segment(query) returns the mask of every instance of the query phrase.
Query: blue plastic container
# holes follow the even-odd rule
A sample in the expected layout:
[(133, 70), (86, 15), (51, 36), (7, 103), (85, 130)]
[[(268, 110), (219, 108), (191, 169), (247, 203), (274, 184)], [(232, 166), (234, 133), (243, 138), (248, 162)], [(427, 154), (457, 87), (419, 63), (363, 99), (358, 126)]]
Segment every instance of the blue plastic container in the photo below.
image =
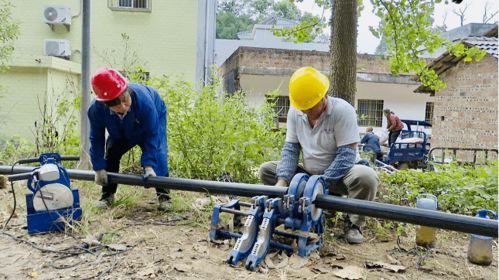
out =
[[(431, 227), (423, 226), (418, 226), (416, 229), (416, 243), (418, 246), (429, 247), (434, 247), (436, 240), (436, 229)], [(438, 206), (438, 201), (437, 197), (431, 194), (424, 193), (418, 195), (416, 199), (416, 207), (420, 209), (433, 210), (437, 210)]]
[[(470, 234), (470, 240), (468, 250), (468, 260), (472, 263), (487, 266), (491, 264), (493, 258), (492, 251), (492, 247), (493, 239), (492, 237)], [(488, 219), (492, 218), (497, 221), (497, 215), (494, 211), (481, 209), (483, 210), (478, 211), (477, 218), (481, 218)]]

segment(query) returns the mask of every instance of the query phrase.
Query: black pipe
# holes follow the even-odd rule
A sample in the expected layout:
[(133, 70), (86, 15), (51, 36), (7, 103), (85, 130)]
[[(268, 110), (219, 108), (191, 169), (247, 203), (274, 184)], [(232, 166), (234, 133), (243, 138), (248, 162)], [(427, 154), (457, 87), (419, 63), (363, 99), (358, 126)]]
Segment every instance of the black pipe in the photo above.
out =
[[(164, 187), (170, 189), (199, 192), (206, 192), (216, 194), (230, 194), (239, 196), (250, 197), (258, 195), (266, 195), (270, 197), (279, 197), (287, 194), (287, 187), (282, 187), (248, 184), (212, 181), (167, 177), (150, 177), (146, 180), (141, 176), (108, 172), (108, 179), (110, 183), (114, 183), (128, 185), (134, 185), (143, 186), (147, 188), (154, 187)], [(90, 181), (94, 180), (95, 173), (91, 171), (72, 169), (66, 169), (67, 172), (71, 179)], [(15, 166), (13, 172), (11, 172), (11, 166), (0, 166), (0, 174), (11, 174), (26, 173), (32, 171), (34, 167), (20, 166)]]
[(317, 195), (314, 203), (318, 208), (329, 209), (344, 212), (404, 222), (432, 227), (482, 235), (494, 237), (498, 237), (498, 224), (497, 220), (492, 220), (442, 212), (430, 210), (415, 208), (401, 206), (369, 201), (325, 195)]
[[(319, 208), (327, 209), (356, 214), (417, 224), (432, 227), (477, 234), (494, 237), (498, 237), (498, 224), (497, 220), (491, 220), (422, 209), (401, 206), (355, 199), (338, 197), (327, 195), (318, 195), (314, 202)], [(287, 193), (287, 187), (282, 187), (210, 181), (164, 177), (151, 177), (145, 181), (141, 176), (115, 173), (108, 173), (110, 182), (128, 185), (137, 185), (147, 187), (160, 186), (171, 189), (187, 191), (204, 192), (235, 195), (249, 197), (260, 195), (266, 195), (270, 197), (281, 197)], [(89, 171), (68, 169), (67, 171), (71, 179), (94, 181), (94, 171)], [(32, 171), (33, 167), (17, 166), (11, 171), (12, 166), (0, 166), (0, 174), (14, 174)]]

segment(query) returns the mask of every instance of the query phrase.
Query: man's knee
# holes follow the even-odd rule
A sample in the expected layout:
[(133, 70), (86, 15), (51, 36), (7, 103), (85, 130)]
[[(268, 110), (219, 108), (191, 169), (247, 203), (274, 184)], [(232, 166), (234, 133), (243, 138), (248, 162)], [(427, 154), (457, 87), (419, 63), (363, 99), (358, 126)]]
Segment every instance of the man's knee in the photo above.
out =
[(265, 162), (260, 166), (259, 171), (259, 177), (261, 182), (266, 185), (274, 185), (277, 181), (276, 174), (277, 162)]
[(346, 183), (349, 190), (354, 188), (357, 190), (351, 190), (357, 193), (362, 194), (361, 196), (366, 198), (370, 200), (374, 199), (377, 189), (379, 185), (379, 179), (375, 171), (371, 168), (366, 166), (360, 165), (355, 165), (351, 171), (350, 177)]

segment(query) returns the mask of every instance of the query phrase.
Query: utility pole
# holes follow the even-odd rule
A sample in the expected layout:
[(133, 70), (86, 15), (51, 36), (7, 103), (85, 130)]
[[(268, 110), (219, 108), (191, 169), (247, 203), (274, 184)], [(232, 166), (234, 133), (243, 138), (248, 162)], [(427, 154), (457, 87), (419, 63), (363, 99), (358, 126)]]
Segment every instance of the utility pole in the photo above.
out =
[(87, 117), (87, 112), (90, 102), (90, 32), (91, 0), (82, 0), (82, 67), (81, 71), (82, 93), (80, 105), (80, 160), (78, 163), (78, 168), (83, 169), (90, 169), (89, 146), (89, 121)]

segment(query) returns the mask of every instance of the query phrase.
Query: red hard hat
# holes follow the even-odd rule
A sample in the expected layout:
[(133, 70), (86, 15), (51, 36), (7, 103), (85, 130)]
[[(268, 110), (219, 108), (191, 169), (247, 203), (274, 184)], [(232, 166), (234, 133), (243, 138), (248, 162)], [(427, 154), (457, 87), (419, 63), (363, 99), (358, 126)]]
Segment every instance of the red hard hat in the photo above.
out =
[(98, 101), (109, 101), (114, 99), (121, 95), (127, 88), (128, 82), (125, 77), (115, 70), (110, 68), (101, 68), (92, 76), (92, 87)]

